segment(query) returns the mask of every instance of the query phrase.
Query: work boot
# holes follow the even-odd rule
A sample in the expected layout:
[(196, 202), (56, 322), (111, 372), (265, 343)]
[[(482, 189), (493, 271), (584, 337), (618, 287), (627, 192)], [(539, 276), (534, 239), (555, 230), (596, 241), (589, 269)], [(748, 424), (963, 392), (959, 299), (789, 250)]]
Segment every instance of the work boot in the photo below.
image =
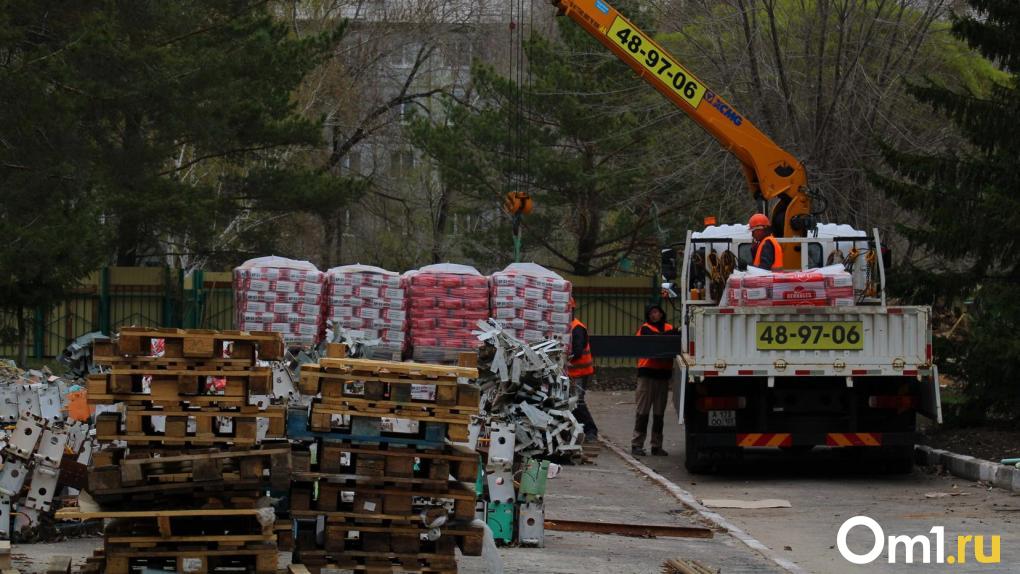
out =
[(631, 455), (634, 456), (646, 456), (647, 454), (643, 447), (640, 447), (632, 446), (631, 451)]
[(651, 450), (651, 454), (654, 456), (668, 456), (668, 452), (663, 449), (660, 447), (653, 447)]

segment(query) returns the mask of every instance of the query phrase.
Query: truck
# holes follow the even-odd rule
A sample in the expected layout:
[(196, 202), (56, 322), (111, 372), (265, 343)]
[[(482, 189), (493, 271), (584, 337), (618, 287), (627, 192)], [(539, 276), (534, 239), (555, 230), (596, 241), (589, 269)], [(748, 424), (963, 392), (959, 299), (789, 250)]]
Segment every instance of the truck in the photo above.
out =
[(886, 271), (891, 259), (877, 228), (868, 233), (843, 225), (824, 223), (824, 200), (809, 187), (805, 168), (796, 158), (755, 127), (753, 123), (605, 0), (550, 0), (563, 16), (569, 17), (709, 133), (739, 161), (757, 211), (770, 214), (771, 232), (781, 246), (784, 264), (780, 273), (797, 273), (837, 265), (852, 277), (852, 298), (828, 306), (741, 306), (728, 304), (728, 279), (741, 263), (752, 261), (753, 240), (747, 225), (711, 226), (687, 233), (683, 243), (662, 250), (662, 287), (676, 312), (679, 336), (591, 337), (595, 356), (675, 357), (674, 401), (685, 436), (685, 467), (693, 473), (708, 472), (757, 448), (808, 451), (821, 446), (882, 463), (887, 470), (906, 473), (912, 466), (918, 414), (941, 423), (938, 371), (932, 356), (931, 313), (929, 307), (893, 305), (887, 300)]

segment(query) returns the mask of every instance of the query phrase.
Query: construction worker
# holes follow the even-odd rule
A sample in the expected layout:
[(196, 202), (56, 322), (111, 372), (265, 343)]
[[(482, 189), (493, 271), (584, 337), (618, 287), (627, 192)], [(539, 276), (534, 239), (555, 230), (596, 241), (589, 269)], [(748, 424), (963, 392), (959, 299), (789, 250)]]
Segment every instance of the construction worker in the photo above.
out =
[[(636, 418), (631, 447), (632, 456), (646, 456), (644, 445), (650, 414), (652, 418), (651, 444), (651, 454), (655, 456), (664, 456), (668, 454), (662, 447), (663, 439), (664, 416), (671, 384), (673, 360), (665, 358), (639, 358), (638, 363), (638, 373), (636, 395)], [(665, 311), (658, 305), (650, 305), (646, 310), (645, 317), (646, 321), (637, 332), (638, 336), (677, 334), (673, 326), (665, 321)]]
[(771, 225), (768, 216), (760, 213), (753, 214), (748, 223), (753, 238), (752, 249), (754, 256), (752, 266), (771, 271), (783, 269), (783, 256), (781, 246), (771, 231)]
[(570, 298), (570, 307), (572, 316), (571, 331), (571, 353), (567, 368), (567, 373), (572, 383), (578, 390), (578, 401), (573, 413), (574, 417), (583, 425), (586, 441), (594, 441), (598, 435), (598, 429), (586, 403), (586, 390), (590, 383), (594, 373), (593, 357), (591, 353), (586, 325), (573, 316), (576, 305), (575, 300)]

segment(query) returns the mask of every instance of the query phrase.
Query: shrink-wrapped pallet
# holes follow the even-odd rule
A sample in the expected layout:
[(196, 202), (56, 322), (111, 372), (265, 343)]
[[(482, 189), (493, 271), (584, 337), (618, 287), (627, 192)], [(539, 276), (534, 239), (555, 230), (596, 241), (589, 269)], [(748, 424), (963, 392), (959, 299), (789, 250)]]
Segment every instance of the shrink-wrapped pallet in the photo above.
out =
[(250, 259), (234, 270), (235, 304), (237, 328), (247, 331), (267, 331), (281, 333), (287, 345), (313, 346), (321, 340), (324, 324), (322, 300), (325, 293), (324, 274), (309, 262), (273, 256)]
[(513, 263), (500, 272), (493, 273), (490, 278), (492, 316), (503, 324), (517, 338), (530, 343), (551, 339), (555, 339), (568, 347), (570, 343), (569, 334), (572, 317), (570, 307), (572, 284), (555, 273), (535, 263)]
[(840, 264), (802, 272), (772, 272), (750, 267), (747, 272), (733, 272), (728, 279), (723, 304), (728, 306), (791, 307), (824, 306), (851, 306), (855, 302), (852, 276)]
[(407, 344), (407, 304), (405, 280), (397, 273), (377, 267), (364, 265), (348, 265), (332, 268), (326, 272), (327, 293), (325, 299), (326, 317), (336, 334), (335, 339), (362, 345), (368, 358), (400, 361)]
[(479, 343), (472, 332), (478, 320), (486, 320), (489, 316), (489, 280), (472, 267), (458, 264), (436, 264), (406, 273), (408, 289), (409, 332), (413, 351), (413, 358), (417, 361), (442, 363), (455, 362), (461, 352), (477, 350)]

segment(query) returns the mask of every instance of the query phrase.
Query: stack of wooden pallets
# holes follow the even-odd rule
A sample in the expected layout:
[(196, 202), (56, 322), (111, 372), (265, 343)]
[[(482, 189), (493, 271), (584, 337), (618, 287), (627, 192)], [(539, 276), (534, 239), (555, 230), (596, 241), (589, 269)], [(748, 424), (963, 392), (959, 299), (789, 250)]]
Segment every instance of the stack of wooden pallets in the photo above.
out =
[(476, 368), (330, 357), (302, 367), (302, 394), (319, 395), (304, 412), (293, 412), (288, 422), (290, 438), (302, 438), (306, 451), (295, 445), (291, 492), (291, 512), (296, 524), (294, 562), (311, 572), (456, 572), (455, 548), (459, 547), (466, 556), (481, 553), (482, 530), (471, 525), (475, 514), (478, 456), (474, 451), (446, 440), (465, 440), (471, 414), (477, 412), (479, 394)]
[(282, 339), (275, 333), (123, 329), (115, 340), (95, 343), (95, 363), (109, 368), (109, 372), (89, 376), (89, 402), (101, 411), (114, 404), (118, 410), (97, 415), (96, 434), (103, 448), (94, 454), (85, 501), (76, 513), (65, 513), (65, 517), (106, 518), (103, 552), (90, 565), (111, 574), (125, 574), (139, 569), (184, 572), (276, 572), (280, 538), (289, 539), (289, 522), (278, 522), (269, 495), (285, 496), (290, 479), (290, 448), (285, 435), (285, 405), (269, 405), (270, 369), (256, 366), (257, 359), (276, 360), (283, 356)]

